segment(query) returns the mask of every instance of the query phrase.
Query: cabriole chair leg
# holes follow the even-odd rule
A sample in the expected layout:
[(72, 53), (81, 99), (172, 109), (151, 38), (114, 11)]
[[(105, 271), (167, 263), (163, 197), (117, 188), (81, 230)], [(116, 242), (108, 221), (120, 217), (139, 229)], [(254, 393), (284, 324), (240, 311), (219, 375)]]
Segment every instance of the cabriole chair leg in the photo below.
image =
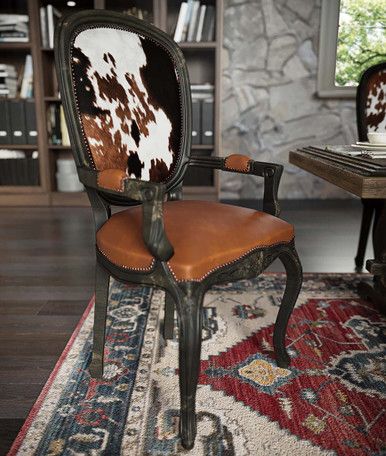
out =
[(105, 335), (106, 320), (109, 289), (109, 282), (110, 276), (106, 269), (104, 268), (98, 262), (96, 263), (95, 286), (95, 304), (94, 317), (93, 340), (93, 347), (92, 360), (89, 369), (91, 377), (96, 378), (102, 378), (103, 376), (104, 353)]
[(285, 343), (285, 338), (288, 322), (298, 297), (302, 283), (302, 267), (295, 248), (278, 255), (285, 268), (286, 272), (286, 287), (275, 323), (274, 330), (273, 341), (277, 365), (282, 368), (287, 368), (290, 363), (290, 358), (286, 350)]
[(164, 338), (165, 340), (169, 339), (173, 339), (174, 325), (174, 312), (175, 306), (173, 298), (168, 292), (165, 292), (165, 304), (164, 321), (163, 332)]
[(194, 445), (196, 434), (196, 419), (195, 408), (196, 392), (199, 374), (202, 330), (202, 303), (203, 297), (201, 293), (188, 288), (186, 294), (181, 293), (180, 300), (176, 303), (178, 315), (179, 333), (179, 367), (180, 401), (181, 405), (180, 414), (180, 435), (182, 444), (185, 449), (191, 449)]

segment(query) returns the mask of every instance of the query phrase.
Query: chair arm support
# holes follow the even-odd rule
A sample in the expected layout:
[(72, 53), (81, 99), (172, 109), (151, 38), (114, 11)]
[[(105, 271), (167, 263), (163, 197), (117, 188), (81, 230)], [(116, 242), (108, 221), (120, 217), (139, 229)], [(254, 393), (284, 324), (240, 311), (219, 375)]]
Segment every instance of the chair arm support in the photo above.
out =
[(78, 167), (78, 174), (81, 181), (86, 187), (90, 187), (100, 192), (115, 195), (125, 196), (130, 199), (142, 202), (143, 218), (143, 222), (142, 231), (145, 244), (151, 253), (157, 260), (166, 261), (170, 259), (174, 254), (174, 250), (165, 232), (163, 217), (163, 203), (165, 196), (165, 186), (162, 184), (135, 179), (131, 179), (121, 170), (105, 170), (100, 172), (82, 167)]
[(280, 208), (278, 200), (278, 189), (283, 170), (283, 166), (278, 164), (265, 162), (255, 161), (248, 156), (236, 154), (233, 154), (226, 157), (191, 157), (189, 163), (190, 166), (202, 167), (222, 170), (223, 171), (234, 172), (258, 176), (264, 178), (263, 211), (278, 217), (280, 213)]

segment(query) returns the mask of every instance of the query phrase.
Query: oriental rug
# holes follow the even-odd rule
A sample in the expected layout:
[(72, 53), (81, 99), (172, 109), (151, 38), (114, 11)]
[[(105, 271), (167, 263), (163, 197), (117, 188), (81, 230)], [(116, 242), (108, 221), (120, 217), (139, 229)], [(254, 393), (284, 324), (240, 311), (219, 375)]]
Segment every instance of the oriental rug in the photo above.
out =
[(93, 302), (91, 302), (12, 447), (8, 455), (93, 456), (102, 455), (153, 456), (186, 454), (211, 456), (274, 455), (381, 455), (386, 453), (386, 321), (372, 304), (360, 300), (356, 293), (356, 284), (366, 276), (350, 274), (306, 274), (302, 291), (288, 328), (287, 344), (292, 361), (290, 369), (278, 368), (274, 360), (272, 341), (273, 325), (283, 292), (285, 277), (281, 274), (265, 274), (256, 279), (219, 286), (207, 293), (204, 305), (204, 324), (201, 372), (197, 396), (198, 431), (194, 449), (188, 452), (182, 449), (178, 438), (179, 402), (177, 355), (178, 345), (178, 332), (175, 328), (174, 340), (163, 341), (162, 331), (164, 295), (162, 291), (124, 285), (115, 281), (111, 282), (105, 357), (106, 363), (103, 382), (91, 379), (87, 371), (92, 345)]

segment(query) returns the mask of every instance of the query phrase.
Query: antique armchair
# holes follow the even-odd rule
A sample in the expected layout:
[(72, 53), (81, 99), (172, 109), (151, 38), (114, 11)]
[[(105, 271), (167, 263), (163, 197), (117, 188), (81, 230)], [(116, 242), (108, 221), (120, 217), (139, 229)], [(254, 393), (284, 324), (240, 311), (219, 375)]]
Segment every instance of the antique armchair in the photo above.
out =
[[(357, 89), (356, 104), (358, 139), (363, 142), (368, 141), (367, 132), (386, 132), (386, 95), (386, 62), (382, 62), (367, 69), (362, 75)], [(358, 271), (362, 270), (363, 266), (368, 237), (373, 217), (378, 218), (380, 213), (381, 205), (381, 200), (377, 199), (362, 199), (363, 208), (361, 226), (357, 254), (355, 258), (355, 264)]]
[[(94, 215), (96, 235), (96, 281), (93, 355), (89, 369), (92, 377), (103, 377), (104, 337), (110, 275), (122, 281), (164, 288), (166, 293), (165, 306), (164, 337), (172, 337), (174, 308), (177, 312), (179, 332), (180, 431), (183, 447), (193, 448), (196, 433), (195, 400), (200, 361), (203, 294), (214, 284), (255, 277), (278, 257), (283, 263), (287, 273), (287, 283), (275, 326), (273, 340), (277, 365), (287, 367), (290, 361), (285, 346), (286, 327), (300, 289), (302, 280), (301, 266), (295, 249), (293, 226), (279, 219), (277, 195), (282, 166), (271, 163), (256, 162), (243, 155), (232, 155), (226, 158), (190, 158), (191, 134), (191, 104), (189, 80), (182, 52), (169, 36), (152, 26), (135, 18), (106, 11), (84, 11), (63, 19), (57, 27), (55, 41), (55, 61), (65, 114), (79, 176), (87, 191)], [(181, 185), (186, 169), (191, 165), (264, 177), (264, 212), (212, 202), (181, 200)], [(111, 205), (128, 207), (111, 216)]]

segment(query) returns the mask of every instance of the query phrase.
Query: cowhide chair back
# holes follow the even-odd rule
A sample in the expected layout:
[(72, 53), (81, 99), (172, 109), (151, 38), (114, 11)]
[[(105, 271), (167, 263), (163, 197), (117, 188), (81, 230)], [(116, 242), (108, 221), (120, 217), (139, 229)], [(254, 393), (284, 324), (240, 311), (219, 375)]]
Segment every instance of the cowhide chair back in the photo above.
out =
[[(190, 122), (190, 86), (182, 54), (180, 59), (170, 52), (168, 41), (162, 42), (159, 36), (154, 37), (151, 30), (141, 30), (141, 24), (131, 30), (118, 16), (109, 23), (101, 14), (101, 22), (99, 26), (95, 14), (90, 16), (90, 27), (83, 18), (78, 28), (74, 23), (68, 33), (68, 52), (63, 56), (69, 61), (65, 71), (71, 71), (72, 86), (67, 88), (75, 98), (77, 106), (71, 106), (70, 110), (77, 113), (73, 128), (77, 129), (82, 143), (78, 149), (80, 166), (87, 165), (98, 171), (111, 169), (120, 170), (131, 178), (171, 184), (181, 179), (181, 166), (186, 163), (185, 156), (189, 155), (190, 145)], [(63, 97), (65, 104), (68, 97)]]
[(357, 93), (357, 113), (358, 135), (360, 141), (367, 141), (367, 132), (386, 132), (386, 61), (371, 67), (364, 72), (359, 83)]

